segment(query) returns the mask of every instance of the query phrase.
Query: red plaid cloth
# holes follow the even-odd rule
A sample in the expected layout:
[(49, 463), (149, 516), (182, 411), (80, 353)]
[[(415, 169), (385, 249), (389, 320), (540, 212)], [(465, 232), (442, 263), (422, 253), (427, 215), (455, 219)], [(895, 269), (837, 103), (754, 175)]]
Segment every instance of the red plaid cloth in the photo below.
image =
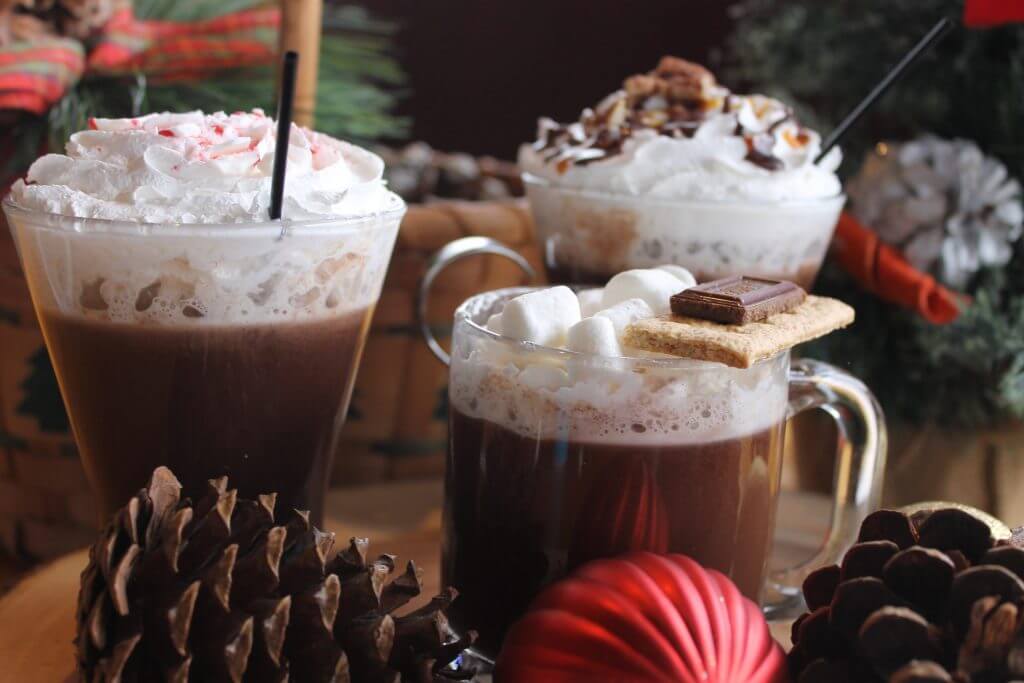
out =
[(1017, 22), (1024, 22), (1024, 0), (966, 0), (964, 18), (964, 23), (970, 27), (988, 27)]
[(153, 20), (137, 20), (130, 9), (122, 10), (113, 16), (87, 57), (82, 44), (72, 39), (48, 38), (40, 42), (16, 43), (0, 51), (0, 109), (22, 110), (42, 114), (85, 74), (99, 76), (115, 76), (142, 72), (159, 81), (195, 79), (218, 70), (272, 63), (277, 53), (277, 31), (280, 20), (279, 9), (266, 7), (245, 10), (198, 22), (177, 22)]

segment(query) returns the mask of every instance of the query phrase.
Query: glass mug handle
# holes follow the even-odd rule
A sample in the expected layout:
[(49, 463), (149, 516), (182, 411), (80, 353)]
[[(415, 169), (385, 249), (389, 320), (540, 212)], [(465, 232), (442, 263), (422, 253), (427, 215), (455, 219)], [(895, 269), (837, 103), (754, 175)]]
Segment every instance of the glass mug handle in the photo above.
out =
[(486, 255), (494, 255), (506, 258), (517, 264), (532, 281), (536, 279), (536, 271), (522, 255), (494, 239), (480, 236), (472, 236), (453, 240), (435, 253), (429, 262), (427, 268), (418, 285), (415, 312), (416, 322), (430, 350), (444, 365), (450, 365), (450, 355), (442, 348), (428, 322), (426, 316), (430, 292), (434, 282), (442, 271), (457, 261), (473, 256)]
[(855, 541), (861, 521), (879, 506), (887, 449), (887, 434), (883, 415), (877, 400), (861, 381), (831, 365), (810, 359), (797, 359), (792, 364), (789, 379), (789, 418), (812, 409), (821, 409), (835, 421), (838, 436), (833, 480), (834, 484), (831, 523), (823, 544), (815, 554), (799, 565), (771, 572), (765, 602), (766, 614), (780, 616), (800, 606), (802, 581), (809, 573), (819, 566), (838, 562), (843, 554)]

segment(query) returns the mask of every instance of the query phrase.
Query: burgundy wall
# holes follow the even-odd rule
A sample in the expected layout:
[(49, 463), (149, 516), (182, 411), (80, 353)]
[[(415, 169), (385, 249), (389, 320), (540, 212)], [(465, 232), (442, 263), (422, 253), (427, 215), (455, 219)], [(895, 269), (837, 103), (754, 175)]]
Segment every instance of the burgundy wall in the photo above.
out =
[(668, 53), (703, 62), (728, 31), (727, 0), (363, 0), (378, 15), (400, 21), (402, 28), (397, 42), (413, 91), (402, 110), (414, 117), (414, 136), (442, 149), (485, 153), (512, 158), (519, 143), (533, 137), (536, 118), (543, 113), (565, 121), (576, 117), (581, 108), (616, 88), (625, 75), (651, 69), (661, 55)]

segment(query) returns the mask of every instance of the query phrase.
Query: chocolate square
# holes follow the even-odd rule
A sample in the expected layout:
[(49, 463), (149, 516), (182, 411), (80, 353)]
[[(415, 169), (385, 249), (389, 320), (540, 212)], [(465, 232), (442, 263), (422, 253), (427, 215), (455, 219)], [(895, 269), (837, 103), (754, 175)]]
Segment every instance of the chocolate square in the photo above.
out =
[(792, 282), (742, 276), (737, 275), (695, 286), (671, 297), (671, 307), (674, 314), (726, 324), (740, 325), (763, 321), (773, 315), (789, 311), (800, 305), (806, 298), (806, 291)]

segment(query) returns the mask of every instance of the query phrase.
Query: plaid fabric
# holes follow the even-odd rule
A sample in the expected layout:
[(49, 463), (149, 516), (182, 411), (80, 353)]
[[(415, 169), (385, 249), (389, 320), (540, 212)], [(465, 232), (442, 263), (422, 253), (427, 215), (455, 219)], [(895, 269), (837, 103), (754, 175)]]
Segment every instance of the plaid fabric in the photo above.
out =
[(1017, 22), (1024, 22), (1024, 0), (966, 0), (964, 18), (964, 23), (971, 27), (988, 27)]
[(117, 76), (142, 72), (159, 81), (197, 79), (219, 70), (271, 63), (276, 56), (277, 30), (280, 18), (278, 9), (269, 7), (245, 10), (202, 21), (186, 23), (154, 20), (137, 20), (130, 9), (121, 10), (113, 16), (87, 57), (82, 44), (72, 39), (48, 38), (41, 41), (16, 43), (0, 51), (0, 110), (11, 109), (42, 114), (85, 74), (92, 76)]
[(16, 109), (41, 114), (60, 98), (65, 91), (78, 80), (85, 66), (85, 56), (83, 46), (74, 39), (52, 37), (30, 43), (16, 43), (0, 51), (0, 109)]

